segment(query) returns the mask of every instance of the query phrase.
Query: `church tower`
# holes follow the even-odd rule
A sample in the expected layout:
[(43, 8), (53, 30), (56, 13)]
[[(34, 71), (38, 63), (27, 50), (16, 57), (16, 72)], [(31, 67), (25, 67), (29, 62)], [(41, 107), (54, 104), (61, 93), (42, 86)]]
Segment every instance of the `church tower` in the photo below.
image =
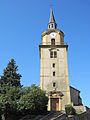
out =
[(49, 99), (48, 104), (48, 110), (51, 111), (56, 111), (65, 110), (65, 105), (70, 104), (71, 104), (70, 90), (69, 83), (68, 73), (67, 56), (67, 51), (68, 45), (64, 44), (64, 34), (61, 30), (57, 29), (57, 25), (54, 17), (53, 10), (51, 9), (49, 22), (48, 25), (48, 29), (44, 32), (42, 34), (42, 41), (40, 45), (39, 44), (40, 56), (40, 88), (45, 91), (46, 91), (47, 94)]

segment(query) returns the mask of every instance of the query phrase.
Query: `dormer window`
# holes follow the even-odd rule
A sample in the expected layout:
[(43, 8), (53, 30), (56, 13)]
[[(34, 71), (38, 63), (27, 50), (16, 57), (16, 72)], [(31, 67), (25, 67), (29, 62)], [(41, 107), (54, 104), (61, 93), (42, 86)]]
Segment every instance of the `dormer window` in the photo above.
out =
[(51, 39), (51, 45), (55, 45), (55, 39)]

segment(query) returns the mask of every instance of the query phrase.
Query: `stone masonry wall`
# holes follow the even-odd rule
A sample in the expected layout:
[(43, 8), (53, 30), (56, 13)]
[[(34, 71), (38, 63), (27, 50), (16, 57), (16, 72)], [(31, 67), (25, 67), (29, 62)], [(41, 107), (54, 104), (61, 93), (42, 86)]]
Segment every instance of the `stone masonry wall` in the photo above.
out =
[(88, 111), (84, 113), (74, 117), (70, 117), (65, 120), (90, 120), (90, 110), (88, 110)]

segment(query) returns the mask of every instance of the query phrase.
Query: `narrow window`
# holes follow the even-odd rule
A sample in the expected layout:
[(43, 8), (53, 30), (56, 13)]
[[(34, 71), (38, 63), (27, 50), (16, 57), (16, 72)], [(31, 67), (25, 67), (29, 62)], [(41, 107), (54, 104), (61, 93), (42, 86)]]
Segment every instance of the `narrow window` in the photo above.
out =
[(50, 58), (53, 58), (53, 51), (51, 51), (50, 54)]
[(53, 25), (52, 23), (52, 27), (53, 29)]
[(55, 70), (53, 73), (53, 76), (55, 76)]
[(51, 39), (51, 45), (55, 45), (55, 39)]
[(49, 27), (50, 29), (50, 24)]
[(55, 63), (53, 63), (53, 68), (55, 68)]
[(54, 51), (54, 58), (57, 58), (57, 53), (58, 52)]
[(54, 81), (53, 83), (53, 87), (56, 87), (56, 83)]

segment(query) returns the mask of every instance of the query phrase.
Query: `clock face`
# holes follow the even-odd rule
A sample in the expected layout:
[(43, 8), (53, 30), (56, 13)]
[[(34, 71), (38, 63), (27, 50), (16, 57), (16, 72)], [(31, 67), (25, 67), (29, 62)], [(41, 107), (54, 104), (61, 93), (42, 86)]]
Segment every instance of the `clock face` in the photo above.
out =
[(49, 34), (51, 35), (50, 36), (53, 38), (57, 35), (55, 34), (57, 33), (53, 32)]

